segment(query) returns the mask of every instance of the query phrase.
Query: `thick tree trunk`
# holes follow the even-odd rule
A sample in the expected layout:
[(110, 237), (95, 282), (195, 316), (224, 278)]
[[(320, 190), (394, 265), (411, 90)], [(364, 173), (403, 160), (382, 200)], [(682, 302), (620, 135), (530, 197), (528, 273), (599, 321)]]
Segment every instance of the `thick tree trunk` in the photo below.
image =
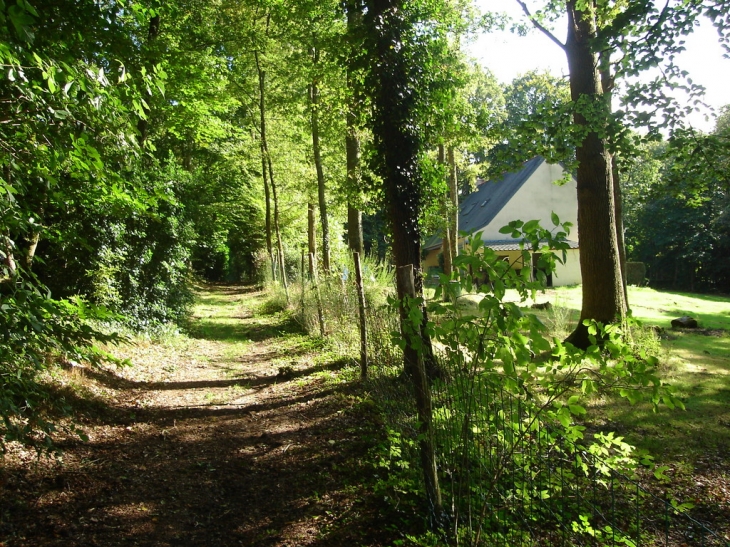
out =
[[(611, 156), (608, 149), (603, 127), (596, 127), (594, 120), (603, 118), (607, 121), (609, 107), (604, 100), (598, 66), (598, 57), (591, 47), (596, 34), (596, 25), (590, 14), (579, 10), (576, 5), (577, 0), (568, 0), (567, 5), (569, 23), (568, 36), (565, 46), (570, 74), (571, 97), (576, 106), (574, 122), (577, 126), (585, 128), (587, 132), (577, 149), (578, 223), (580, 246), (580, 261), (583, 287), (582, 308), (579, 324), (566, 341), (585, 349), (590, 343), (583, 320), (590, 319), (606, 323), (625, 319), (626, 309), (618, 243)], [(589, 109), (592, 114), (590, 121), (585, 117)]]
[[(373, 104), (372, 122), (375, 145), (379, 155), (379, 166), (392, 238), (392, 251), (397, 269), (397, 293), (403, 303), (406, 297), (420, 298), (423, 294), (420, 251), (421, 236), (418, 222), (421, 206), (420, 170), (417, 161), (420, 143), (413, 119), (416, 107), (416, 83), (412, 79), (407, 33), (412, 30), (411, 23), (404, 16), (401, 0), (369, 0), (363, 18), (371, 45), (370, 82)], [(428, 395), (429, 385), (419, 371), (424, 368), (434, 374), (436, 370), (427, 329), (427, 317), (423, 308), (423, 320), (417, 325), (408, 325), (409, 313), (401, 303), (401, 327), (404, 333), (415, 330), (413, 336), (405, 336), (404, 366), (414, 385), (419, 412), (421, 455), (428, 501), (436, 526), (440, 524), (442, 504), (432, 445), (427, 446), (432, 437), (430, 409), (421, 406), (421, 398)]]
[[(321, 151), (319, 125), (319, 88), (315, 78), (310, 86), (311, 127), (314, 161), (317, 175), (319, 208), (322, 231), (322, 262), (325, 275), (330, 274), (330, 233), (328, 224), (326, 194), (325, 180), (321, 156)], [(315, 47), (313, 50), (313, 63), (316, 69), (319, 61), (319, 52)]]

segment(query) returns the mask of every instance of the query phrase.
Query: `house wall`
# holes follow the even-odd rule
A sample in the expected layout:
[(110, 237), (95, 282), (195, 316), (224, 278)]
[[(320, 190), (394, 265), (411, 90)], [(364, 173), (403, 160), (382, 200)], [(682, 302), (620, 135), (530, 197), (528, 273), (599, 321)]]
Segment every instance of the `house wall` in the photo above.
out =
[(538, 219), (543, 228), (552, 228), (551, 212), (555, 212), (559, 217), (561, 222), (568, 221), (573, 224), (568, 238), (574, 241), (578, 241), (577, 221), (577, 182), (572, 178), (568, 183), (558, 186), (552, 182), (558, 180), (563, 176), (564, 170), (559, 164), (549, 164), (544, 161), (496, 216), (488, 226), (480, 230), (483, 240), (499, 240), (509, 237), (499, 233), (499, 229), (514, 220), (518, 219), (526, 222), (530, 220)]
[(441, 251), (441, 247), (430, 251), (426, 256), (424, 260), (422, 266), (426, 272), (431, 267), (438, 267), (439, 265), (438, 259), (438, 255)]
[[(496, 216), (489, 225), (477, 231), (481, 233), (483, 240), (502, 240), (509, 239), (508, 235), (499, 233), (499, 229), (515, 219), (526, 221), (537, 219), (543, 228), (554, 228), (551, 217), (554, 211), (562, 223), (567, 221), (572, 223), (568, 239), (578, 242), (577, 209), (577, 182), (571, 178), (566, 184), (558, 185), (552, 182), (563, 178), (564, 170), (560, 165), (543, 162)], [(565, 265), (558, 264), (553, 279), (553, 286), (581, 284), (581, 276), (578, 249), (567, 250), (567, 260)], [(438, 257), (441, 247), (429, 252), (423, 262), (423, 266), (426, 273), (433, 267), (439, 267)], [(498, 252), (502, 255), (517, 256), (519, 252)]]
[(571, 249), (567, 251), (567, 259), (565, 264), (556, 263), (556, 271), (553, 275), (553, 286), (561, 286), (579, 284), (582, 282), (579, 259), (579, 249)]

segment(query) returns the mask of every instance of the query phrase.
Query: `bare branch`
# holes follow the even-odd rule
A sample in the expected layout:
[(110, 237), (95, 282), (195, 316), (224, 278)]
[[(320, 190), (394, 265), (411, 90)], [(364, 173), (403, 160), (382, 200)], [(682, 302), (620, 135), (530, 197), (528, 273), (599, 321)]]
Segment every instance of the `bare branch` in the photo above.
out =
[(540, 23), (534, 18), (525, 2), (521, 0), (515, 0), (520, 5), (530, 21), (536, 28), (542, 32), (549, 38), (557, 45), (562, 49), (565, 50), (565, 45), (549, 30)]

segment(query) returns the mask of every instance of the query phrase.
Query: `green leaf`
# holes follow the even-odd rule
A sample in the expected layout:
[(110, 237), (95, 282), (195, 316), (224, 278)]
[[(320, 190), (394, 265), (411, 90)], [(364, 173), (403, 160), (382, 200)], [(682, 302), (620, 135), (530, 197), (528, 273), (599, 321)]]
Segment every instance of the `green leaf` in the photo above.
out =
[(575, 415), (585, 415), (587, 410), (583, 407), (579, 405), (569, 405), (570, 412)]

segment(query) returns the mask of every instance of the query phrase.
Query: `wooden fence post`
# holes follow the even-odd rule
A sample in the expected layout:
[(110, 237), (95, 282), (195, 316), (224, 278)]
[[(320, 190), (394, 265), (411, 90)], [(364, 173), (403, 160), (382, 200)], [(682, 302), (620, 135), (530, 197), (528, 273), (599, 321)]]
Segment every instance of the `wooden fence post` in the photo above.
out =
[[(413, 352), (417, 357), (414, 363), (410, 363), (411, 377), (414, 387), (419, 426), (419, 445), (427, 496), (436, 521), (440, 521), (442, 513), (442, 501), (436, 465), (434, 437), (433, 433), (431, 391), (425, 369), (422, 351), (418, 350)], [(416, 299), (413, 265), (411, 264), (397, 268), (398, 283), (403, 290), (404, 295), (413, 299)], [(406, 339), (406, 345), (412, 345), (411, 336), (420, 336), (422, 325), (412, 325), (409, 330), (404, 323), (409, 321), (408, 311), (401, 302), (401, 321), (403, 334)]]
[(360, 255), (357, 251), (353, 253), (356, 282), (359, 309), (360, 337), (360, 349), (361, 357), (360, 361), (361, 375), (362, 380), (367, 379), (368, 369), (367, 340), (366, 316), (365, 298)]

